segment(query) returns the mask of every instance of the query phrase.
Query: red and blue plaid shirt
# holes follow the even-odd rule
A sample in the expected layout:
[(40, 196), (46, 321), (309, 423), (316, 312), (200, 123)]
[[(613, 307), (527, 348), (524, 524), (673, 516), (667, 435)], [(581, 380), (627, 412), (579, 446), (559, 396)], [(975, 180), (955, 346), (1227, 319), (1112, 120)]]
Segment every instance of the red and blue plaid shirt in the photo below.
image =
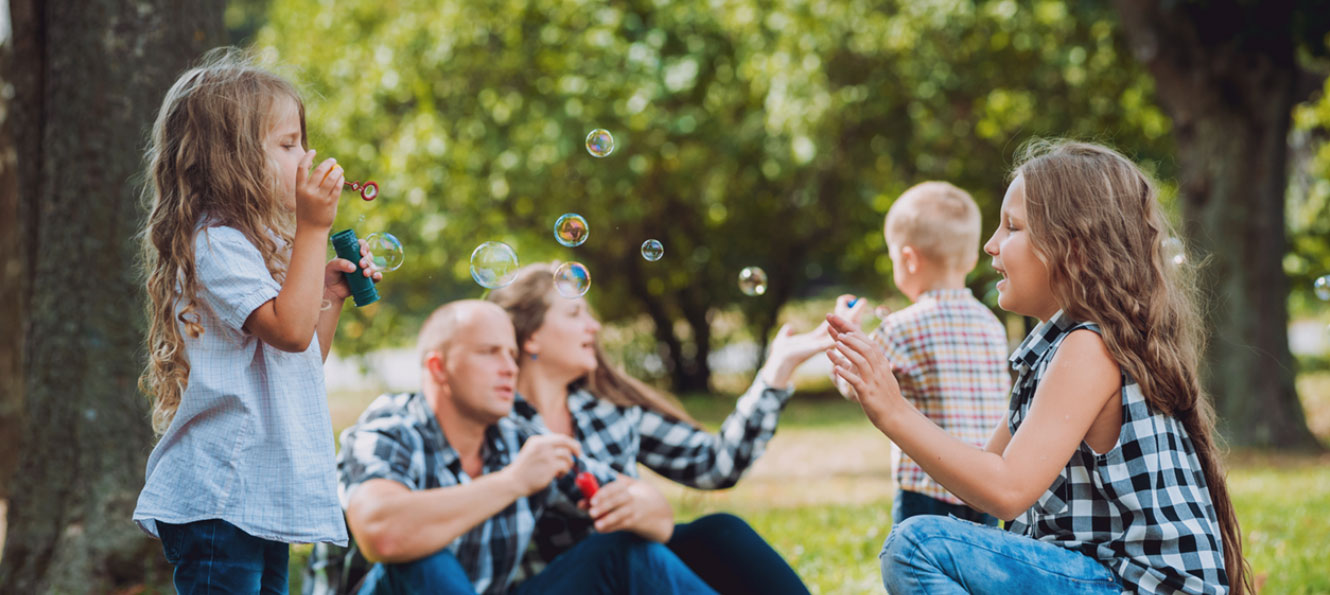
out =
[[(892, 365), (903, 395), (922, 413), (950, 434), (972, 445), (983, 447), (1005, 414), (1011, 381), (1007, 357), (1008, 346), (1005, 328), (992, 312), (974, 297), (968, 288), (927, 291), (911, 306), (888, 316), (872, 334), (873, 339), (883, 348)], [(929, 477), (919, 465), (893, 444), (893, 469), (898, 488), (926, 495), (953, 504), (965, 504)]]

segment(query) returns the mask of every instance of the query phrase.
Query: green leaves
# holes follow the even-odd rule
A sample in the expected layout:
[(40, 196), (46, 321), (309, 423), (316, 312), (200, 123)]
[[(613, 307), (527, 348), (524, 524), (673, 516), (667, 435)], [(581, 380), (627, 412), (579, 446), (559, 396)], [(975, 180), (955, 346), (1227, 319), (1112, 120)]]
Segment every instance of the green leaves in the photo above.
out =
[[(294, 68), (309, 94), (309, 128), (319, 154), (337, 156), (350, 175), (376, 179), (383, 193), (374, 203), (345, 200), (337, 226), (393, 233), (404, 241), (408, 263), (381, 284), (382, 306), (345, 317), (338, 349), (360, 350), (409, 335), (391, 335), (445, 301), (481, 294), (468, 275), (469, 251), (484, 240), (509, 241), (525, 264), (554, 258), (580, 260), (592, 270), (591, 299), (604, 318), (620, 321), (641, 316), (649, 299), (668, 317), (739, 304), (759, 331), (773, 323), (783, 301), (838, 284), (877, 296), (890, 288), (881, 227), (887, 206), (907, 186), (929, 179), (948, 179), (975, 194), (991, 230), (1014, 150), (1030, 135), (1075, 136), (1113, 143), (1169, 172), (1167, 122), (1151, 102), (1152, 86), (1113, 34), (1112, 13), (1093, 4), (1077, 5), (1073, 15), (1059, 2), (704, 2), (635, 2), (616, 4), (538, 0), (348, 1), (309, 3), (276, 0), (257, 44)], [(564, 212), (581, 213), (590, 224), (589, 241), (577, 249), (563, 249), (550, 238), (553, 221)], [(762, 298), (742, 298), (734, 282), (739, 268), (762, 265), (771, 276), (771, 291)], [(599, 127), (612, 131), (618, 148), (604, 160), (591, 157), (582, 146), (587, 131)], [(644, 262), (638, 248), (648, 237), (662, 241), (666, 255), (660, 262)], [(972, 279), (980, 286), (992, 276), (984, 263)]]

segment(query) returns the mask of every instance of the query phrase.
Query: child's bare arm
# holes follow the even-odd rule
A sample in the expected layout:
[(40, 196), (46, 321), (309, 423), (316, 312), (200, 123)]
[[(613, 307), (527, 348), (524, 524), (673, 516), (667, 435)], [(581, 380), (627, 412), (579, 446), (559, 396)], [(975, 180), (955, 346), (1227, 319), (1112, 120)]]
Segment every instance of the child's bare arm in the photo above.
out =
[(244, 328), (268, 344), (285, 351), (299, 352), (307, 349), (316, 331), (323, 294), (323, 267), (330, 228), (336, 213), (337, 202), (344, 179), (340, 169), (325, 176), (336, 165), (333, 159), (326, 160), (312, 172), (307, 172), (314, 155), (311, 151), (306, 154), (297, 172), (296, 193), (297, 224), (290, 262), (284, 283), (277, 296), (255, 309), (246, 320)]
[[(832, 333), (839, 341), (831, 355), (838, 374), (851, 384), (860, 396), (860, 402), (871, 421), (940, 484), (974, 507), (1003, 519), (1011, 519), (1031, 507), (1052, 482), (1088, 433), (1109, 399), (1115, 397), (1120, 389), (1120, 370), (1097, 334), (1090, 331), (1076, 331), (1065, 339), (1043, 377), (1026, 420), (1000, 453), (974, 447), (953, 437), (934, 424), (901, 397), (887, 360), (861, 332), (852, 333), (845, 320), (832, 320)], [(999, 435), (989, 446), (1001, 441)]]

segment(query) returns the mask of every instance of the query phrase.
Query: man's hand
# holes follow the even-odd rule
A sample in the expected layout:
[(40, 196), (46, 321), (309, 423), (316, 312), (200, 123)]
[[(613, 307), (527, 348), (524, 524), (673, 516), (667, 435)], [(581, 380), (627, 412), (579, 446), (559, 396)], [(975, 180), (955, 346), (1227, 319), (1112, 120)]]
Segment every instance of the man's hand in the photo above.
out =
[(545, 434), (532, 437), (525, 442), (515, 460), (507, 467), (501, 471), (514, 481), (523, 495), (528, 496), (546, 487), (557, 477), (564, 475), (572, 468), (575, 456), (581, 455), (581, 445), (574, 439), (565, 435), (551, 434)]

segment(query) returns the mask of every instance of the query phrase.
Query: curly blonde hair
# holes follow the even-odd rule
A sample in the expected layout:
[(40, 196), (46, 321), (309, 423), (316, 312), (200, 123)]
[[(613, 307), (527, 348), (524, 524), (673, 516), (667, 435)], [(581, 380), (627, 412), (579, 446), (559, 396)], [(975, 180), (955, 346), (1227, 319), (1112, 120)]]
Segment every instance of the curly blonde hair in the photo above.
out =
[(1199, 294), (1192, 264), (1175, 262), (1164, 244), (1174, 233), (1157, 199), (1156, 184), (1131, 161), (1111, 148), (1081, 142), (1039, 140), (1028, 144), (1012, 176), (1022, 178), (1032, 243), (1039, 254), (1058, 256), (1046, 259), (1055, 300), (1072, 319), (1097, 323), (1109, 352), (1125, 373), (1138, 383), (1150, 407), (1180, 420), (1194, 445), (1221, 527), (1226, 570), (1234, 595), (1250, 591), (1250, 573), (1245, 565), (1238, 521), (1226, 486), (1225, 473), (1215, 440), (1213, 406), (1200, 381), (1199, 368), (1205, 337), (1197, 306)]
[(167, 93), (153, 127), (147, 155), (145, 196), (150, 212), (141, 234), (143, 265), (148, 298), (148, 364), (138, 384), (153, 401), (152, 425), (158, 436), (165, 432), (175, 415), (188, 382), (191, 365), (185, 350), (185, 336), (198, 339), (205, 331), (200, 322), (194, 244), (202, 224), (235, 227), (259, 250), (271, 275), (280, 282), (285, 277), (294, 224), (292, 215), (281, 206), (277, 167), (263, 146), (264, 137), (274, 124), (274, 110), (285, 99), (294, 100), (300, 113), (302, 146), (306, 146), (304, 105), (296, 88), (288, 81), (256, 66), (249, 54), (229, 48), (209, 52), (200, 65), (183, 73)]

